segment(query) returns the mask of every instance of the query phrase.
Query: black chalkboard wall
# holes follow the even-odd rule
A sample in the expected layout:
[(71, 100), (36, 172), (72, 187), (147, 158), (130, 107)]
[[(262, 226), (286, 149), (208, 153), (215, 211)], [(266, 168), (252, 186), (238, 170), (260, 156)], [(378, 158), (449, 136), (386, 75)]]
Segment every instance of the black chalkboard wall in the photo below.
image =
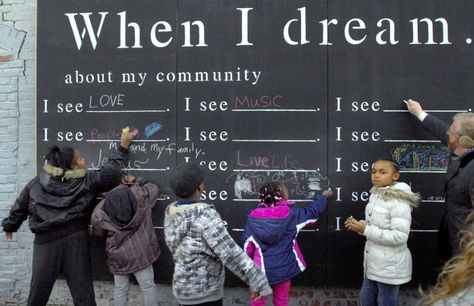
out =
[[(150, 177), (162, 187), (163, 193), (154, 210), (154, 222), (164, 250), (163, 255), (155, 265), (157, 281), (170, 283), (172, 274), (172, 260), (163, 242), (163, 213), (166, 205), (174, 199), (168, 187), (168, 173), (175, 165), (186, 161), (200, 163), (208, 169), (205, 200), (215, 204), (235, 240), (239, 241), (248, 210), (256, 205), (257, 191), (264, 182), (279, 180), (288, 184), (291, 198), (305, 205), (313, 196), (329, 185), (334, 189), (335, 195), (317, 225), (300, 233), (299, 241), (310, 268), (294, 280), (295, 285), (318, 286), (360, 286), (364, 238), (343, 229), (343, 220), (351, 215), (362, 218), (370, 187), (369, 165), (376, 157), (393, 155), (403, 164), (402, 179), (422, 194), (423, 202), (413, 213), (412, 233), (409, 242), (414, 261), (413, 286), (434, 280), (437, 272), (436, 229), (443, 210), (443, 174), (447, 159), (445, 148), (423, 130), (406, 111), (403, 100), (411, 97), (421, 101), (426, 110), (447, 121), (458, 111), (472, 111), (473, 49), (470, 36), (474, 34), (474, 1), (380, 1), (370, 0), (298, 1), (138, 0), (128, 1), (42, 0), (38, 2), (37, 63), (37, 147), (38, 171), (47, 148), (56, 143), (78, 147), (86, 157), (89, 169), (96, 168), (118, 142), (122, 127), (129, 126), (138, 129), (128, 170), (136, 175)], [(111, 279), (105, 264), (103, 241), (94, 240), (94, 269), (96, 279)], [(235, 277), (228, 275), (227, 285), (243, 285)]]

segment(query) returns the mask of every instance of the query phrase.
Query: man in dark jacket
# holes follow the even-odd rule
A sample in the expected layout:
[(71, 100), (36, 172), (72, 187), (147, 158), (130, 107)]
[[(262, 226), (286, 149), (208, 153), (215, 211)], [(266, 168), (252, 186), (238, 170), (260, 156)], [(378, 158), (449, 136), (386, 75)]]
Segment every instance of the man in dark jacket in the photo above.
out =
[(134, 274), (144, 295), (145, 306), (159, 306), (158, 291), (154, 281), (153, 263), (160, 257), (160, 249), (152, 220), (152, 208), (156, 202), (159, 192), (158, 187), (142, 178), (136, 179), (129, 174), (122, 184), (106, 194), (105, 199), (100, 202), (94, 210), (91, 221), (95, 233), (100, 236), (107, 236), (106, 242), (107, 262), (109, 269), (114, 275), (114, 306), (127, 306), (129, 275)]
[[(43, 171), (30, 181), (20, 193), (10, 211), (9, 216), (2, 221), (3, 230), (7, 239), (12, 240), (12, 233), (17, 231), (24, 220), (29, 219), (29, 227), (35, 235), (33, 250), (32, 276), (28, 301), (28, 306), (39, 306), (46, 305), (56, 279), (61, 272), (65, 275), (75, 306), (96, 306), (92, 280), (90, 256), (90, 240), (87, 228), (95, 201), (97, 195), (113, 183), (106, 173), (111, 173), (104, 169), (116, 168), (120, 170), (128, 159), (128, 148), (133, 138), (132, 133), (128, 132), (122, 134), (121, 145), (102, 166), (101, 170), (87, 171), (86, 163), (79, 151), (69, 147), (63, 147), (53, 146), (46, 156)], [(119, 178), (115, 185), (121, 182)]]
[(447, 169), (444, 192), (445, 196), (446, 212), (441, 223), (438, 238), (440, 253), (443, 260), (447, 260), (453, 255), (459, 253), (459, 232), (464, 226), (466, 218), (474, 207), (474, 113), (460, 113), (454, 116), (452, 124), (450, 126), (437, 118), (424, 112), (420, 104), (416, 101), (410, 99), (407, 103), (408, 111), (422, 122), (422, 126), (437, 138), (441, 140), (443, 144), (447, 145), (451, 154)]

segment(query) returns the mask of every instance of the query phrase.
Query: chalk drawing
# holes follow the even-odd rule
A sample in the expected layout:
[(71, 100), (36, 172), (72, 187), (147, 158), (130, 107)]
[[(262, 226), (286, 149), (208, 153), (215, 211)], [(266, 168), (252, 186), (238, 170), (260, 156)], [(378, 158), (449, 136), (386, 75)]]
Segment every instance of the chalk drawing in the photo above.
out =
[(317, 194), (329, 187), (329, 179), (316, 171), (307, 172), (289, 171), (263, 172), (243, 171), (241, 172), (235, 172), (226, 179), (226, 182), (234, 185), (234, 195), (236, 199), (253, 198), (257, 198), (259, 189), (266, 183), (275, 182), (282, 182), (288, 189), (290, 198), (311, 199)]
[(446, 169), (449, 159), (449, 154), (447, 149), (445, 146), (435, 145), (403, 144), (391, 150), (392, 157), (400, 163), (401, 169), (406, 170), (419, 170), (423, 171), (442, 170)]
[(145, 135), (145, 137), (149, 137), (158, 131), (161, 130), (164, 125), (161, 123), (157, 122), (153, 122), (146, 127), (144, 131)]

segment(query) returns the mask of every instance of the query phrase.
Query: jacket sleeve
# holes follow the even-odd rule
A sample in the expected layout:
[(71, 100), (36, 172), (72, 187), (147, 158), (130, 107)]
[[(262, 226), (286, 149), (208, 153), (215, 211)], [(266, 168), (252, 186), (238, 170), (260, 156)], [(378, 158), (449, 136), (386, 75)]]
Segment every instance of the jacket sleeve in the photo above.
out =
[(410, 231), (411, 221), (411, 207), (407, 203), (399, 201), (394, 201), (394, 205), (390, 211), (390, 228), (382, 228), (372, 225), (367, 224), (363, 234), (367, 239), (383, 245), (392, 246), (397, 246), (405, 244), (407, 242)]
[(24, 221), (28, 218), (28, 207), (30, 199), (29, 193), (30, 191), (30, 185), (34, 181), (32, 181), (26, 185), (20, 193), (14, 204), (10, 210), (9, 216), (2, 221), (2, 227), (5, 232), (16, 232)]
[(159, 188), (157, 185), (148, 182), (142, 185), (139, 184), (135, 185), (140, 191), (138, 194), (137, 201), (141, 202), (144, 201), (146, 202), (147, 206), (152, 207), (154, 206), (158, 198), (159, 194)]
[(450, 126), (443, 121), (432, 115), (427, 115), (429, 116), (426, 116), (422, 123), (422, 126), (435, 137), (440, 140), (446, 146), (449, 140), (449, 137), (446, 133), (449, 129)]
[(243, 248), (247, 255), (251, 258), (253, 258), (254, 253), (255, 249), (255, 244), (252, 242), (250, 240), (251, 235), (248, 224), (247, 224), (243, 234), (241, 238), (241, 243), (242, 241)]
[(271, 293), (271, 288), (269, 285), (265, 275), (243, 251), (235, 242), (231, 236), (230, 236), (219, 215), (213, 208), (202, 222), (203, 237), (208, 245), (230, 271), (247, 283), (248, 283), (252, 292), (257, 292), (263, 295), (267, 295)]
[(100, 237), (105, 237), (107, 234), (107, 230), (103, 229), (100, 225), (99, 216), (98, 217), (99, 211), (102, 207), (105, 200), (102, 200), (94, 209), (91, 218), (92, 233)]
[(103, 185), (107, 184), (106, 179), (101, 174), (101, 170), (105, 168), (115, 168), (119, 170), (123, 168), (128, 160), (129, 154), (128, 150), (119, 145), (117, 150), (112, 152), (111, 154), (101, 166), (99, 170), (95, 170), (89, 171), (86, 177), (86, 184), (90, 187), (93, 192), (97, 194), (103, 191)]
[(314, 223), (325, 210), (327, 205), (327, 198), (321, 195), (318, 195), (311, 203), (308, 207), (292, 209), (294, 214), (297, 219), (298, 224), (310, 223)]

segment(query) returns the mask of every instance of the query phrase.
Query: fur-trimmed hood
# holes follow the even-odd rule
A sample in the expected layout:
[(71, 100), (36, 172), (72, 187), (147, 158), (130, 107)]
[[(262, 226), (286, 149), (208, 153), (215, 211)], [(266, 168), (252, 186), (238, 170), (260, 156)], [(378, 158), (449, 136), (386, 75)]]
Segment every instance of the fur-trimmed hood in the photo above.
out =
[(407, 202), (410, 206), (414, 207), (418, 206), (421, 199), (420, 193), (415, 193), (411, 191), (411, 189), (409, 185), (403, 182), (397, 182), (391, 186), (381, 187), (374, 187), (369, 191), (373, 194), (376, 194), (386, 201), (391, 200), (402, 200)]
[(86, 173), (87, 173), (87, 169), (67, 170), (64, 174), (64, 170), (61, 168), (53, 166), (46, 162), (45, 163), (43, 169), (46, 173), (50, 175), (55, 177), (59, 177), (63, 180), (67, 180), (81, 178), (85, 177)]
[(65, 196), (73, 194), (79, 189), (83, 189), (84, 179), (86, 177), (87, 171), (86, 169), (68, 170), (64, 173), (64, 170), (58, 167), (55, 167), (47, 163), (46, 162), (43, 168), (44, 171), (39, 174), (39, 181), (41, 185), (45, 191), (52, 195), (61, 196)]

